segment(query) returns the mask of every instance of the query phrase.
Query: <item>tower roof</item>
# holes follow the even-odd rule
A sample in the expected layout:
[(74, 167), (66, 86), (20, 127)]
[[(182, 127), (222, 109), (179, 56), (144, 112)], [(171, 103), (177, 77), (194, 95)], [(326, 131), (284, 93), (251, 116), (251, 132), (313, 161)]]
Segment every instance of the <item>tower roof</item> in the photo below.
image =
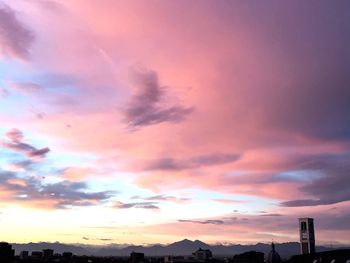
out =
[(272, 242), (271, 246), (271, 250), (267, 258), (266, 263), (281, 263), (282, 261), (280, 256), (275, 249), (275, 246), (273, 242)]
[(299, 221), (304, 220), (314, 220), (314, 218), (306, 217), (304, 218), (299, 218), (298, 217)]

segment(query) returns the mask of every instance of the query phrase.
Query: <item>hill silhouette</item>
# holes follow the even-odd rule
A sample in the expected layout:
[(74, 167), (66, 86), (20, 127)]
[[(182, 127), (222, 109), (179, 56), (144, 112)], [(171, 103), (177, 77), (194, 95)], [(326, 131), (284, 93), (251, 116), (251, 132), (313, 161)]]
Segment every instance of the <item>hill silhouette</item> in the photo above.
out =
[[(76, 255), (114, 256), (129, 256), (132, 251), (145, 253), (146, 256), (182, 255), (190, 255), (199, 248), (210, 249), (215, 257), (219, 257), (230, 256), (252, 250), (261, 252), (268, 254), (271, 249), (271, 244), (259, 243), (252, 245), (242, 245), (238, 244), (224, 245), (220, 244), (210, 245), (198, 240), (193, 241), (186, 239), (166, 245), (157, 244), (155, 245), (143, 246), (127, 245), (113, 244), (101, 246), (97, 246), (80, 244), (65, 244), (57, 242), (53, 243), (42, 242), (38, 243), (18, 244), (13, 244), (13, 247), (18, 255), (22, 250), (33, 251), (39, 251), (48, 248), (54, 249), (56, 253), (62, 253), (68, 251), (72, 252)], [(284, 243), (276, 244), (276, 249), (283, 258), (288, 258), (293, 255), (299, 254), (299, 250), (300, 246), (298, 242), (290, 242), (288, 243)], [(316, 251), (320, 252), (334, 249), (328, 247), (318, 246)]]

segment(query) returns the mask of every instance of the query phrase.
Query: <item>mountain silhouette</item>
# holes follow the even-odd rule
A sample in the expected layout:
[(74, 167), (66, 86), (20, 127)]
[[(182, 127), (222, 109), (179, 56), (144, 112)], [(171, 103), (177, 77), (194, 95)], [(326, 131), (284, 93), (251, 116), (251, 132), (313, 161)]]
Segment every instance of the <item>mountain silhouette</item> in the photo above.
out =
[[(132, 251), (144, 253), (147, 256), (184, 255), (190, 255), (199, 248), (206, 249), (210, 249), (213, 253), (214, 257), (231, 257), (234, 255), (249, 251), (257, 251), (262, 252), (266, 255), (271, 251), (271, 244), (259, 243), (252, 245), (239, 245), (241, 244), (224, 245), (220, 244), (212, 245), (207, 244), (199, 240), (193, 241), (186, 239), (166, 245), (159, 244), (146, 246), (126, 245), (114, 244), (99, 246), (76, 244), (65, 244), (57, 242), (53, 243), (42, 242), (38, 243), (18, 244), (12, 244), (18, 255), (22, 250), (33, 251), (40, 251), (47, 248), (54, 249), (55, 253), (61, 253), (69, 251), (76, 255), (114, 256), (129, 256)], [(284, 243), (276, 244), (276, 249), (282, 258), (286, 259), (293, 255), (299, 254), (300, 250), (300, 244), (296, 242), (290, 242), (288, 243)], [(338, 249), (321, 246), (319, 246), (315, 249), (319, 252), (335, 249)]]

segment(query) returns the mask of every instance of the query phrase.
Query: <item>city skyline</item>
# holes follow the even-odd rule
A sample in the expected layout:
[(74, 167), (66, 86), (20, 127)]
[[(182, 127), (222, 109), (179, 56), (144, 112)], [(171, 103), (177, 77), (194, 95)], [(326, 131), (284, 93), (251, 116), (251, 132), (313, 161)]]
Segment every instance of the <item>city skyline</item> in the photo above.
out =
[(350, 51), (348, 47), (350, 42), (350, 1), (212, 1), (174, 1), (50, 0), (10, 1), (0, 0), (0, 239), (12, 243), (41, 242), (80, 243), (102, 245), (111, 243), (128, 244), (144, 244), (169, 243), (186, 238), (212, 243), (299, 242), (298, 218), (315, 218), (316, 245), (337, 244), (350, 245), (350, 121)]

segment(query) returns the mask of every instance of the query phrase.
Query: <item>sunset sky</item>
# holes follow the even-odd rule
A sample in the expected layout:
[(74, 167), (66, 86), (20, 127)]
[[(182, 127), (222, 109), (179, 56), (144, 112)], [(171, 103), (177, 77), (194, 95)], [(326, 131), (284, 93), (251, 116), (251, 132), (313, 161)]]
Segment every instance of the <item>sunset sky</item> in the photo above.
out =
[(211, 0), (126, 0), (0, 0), (0, 240), (23, 243), (41, 241), (96, 244), (122, 243), (145, 244), (173, 242), (184, 238), (199, 239), (208, 243), (242, 243), (298, 241), (298, 217), (315, 217), (316, 244), (350, 244), (350, 1)]

